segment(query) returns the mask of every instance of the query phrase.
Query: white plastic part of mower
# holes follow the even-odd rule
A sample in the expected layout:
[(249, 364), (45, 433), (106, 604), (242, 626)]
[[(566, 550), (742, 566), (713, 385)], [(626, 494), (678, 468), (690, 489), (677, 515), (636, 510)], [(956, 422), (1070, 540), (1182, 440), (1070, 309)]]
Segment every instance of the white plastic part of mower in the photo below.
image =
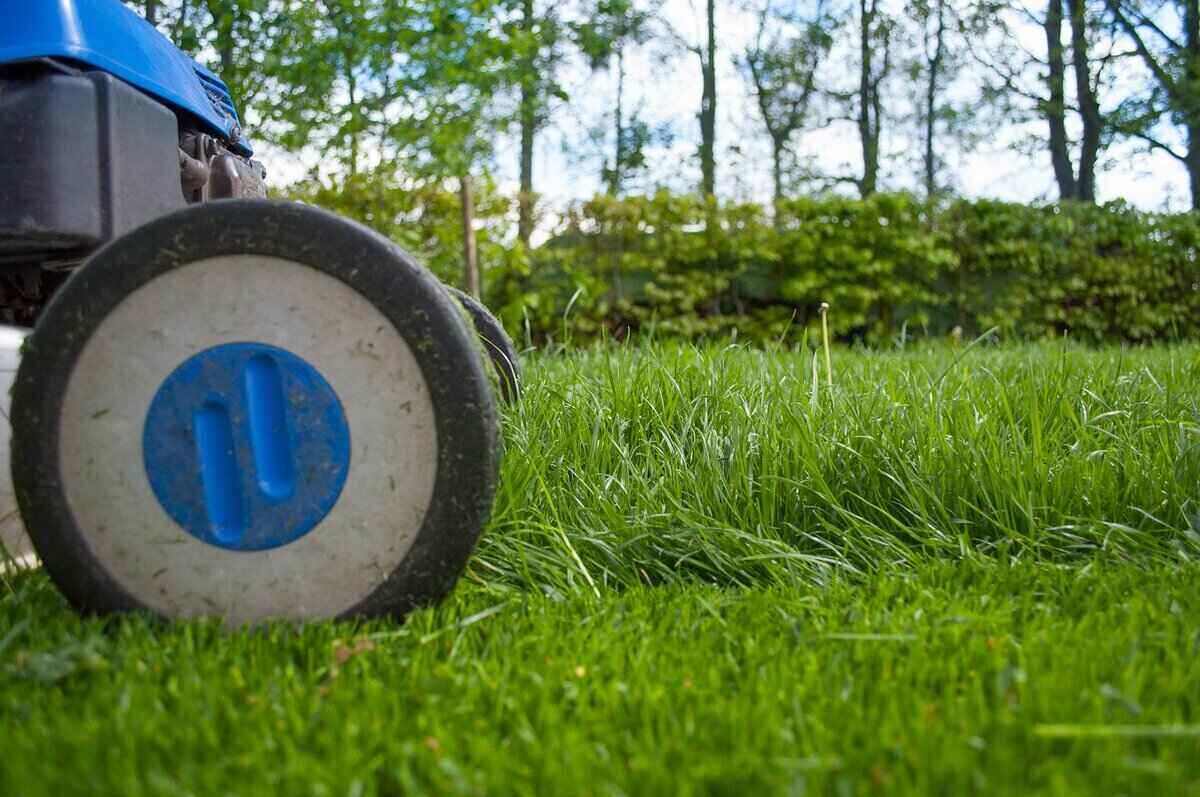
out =
[(10, 464), (10, 446), (11, 430), (8, 413), (11, 389), (20, 358), (21, 345), (30, 330), (18, 327), (0, 325), (0, 409), (2, 413), (0, 420), (0, 545), (3, 549), (0, 553), (0, 570), (15, 566), (30, 566), (37, 562), (31, 543), (25, 532), (14, 496)]

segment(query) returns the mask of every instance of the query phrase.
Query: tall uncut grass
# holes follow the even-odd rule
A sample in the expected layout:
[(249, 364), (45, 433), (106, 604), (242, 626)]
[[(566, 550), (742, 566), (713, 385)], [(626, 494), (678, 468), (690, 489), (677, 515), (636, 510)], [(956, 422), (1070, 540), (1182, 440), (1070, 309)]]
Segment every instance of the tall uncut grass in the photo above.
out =
[(1145, 561), (1191, 559), (1200, 552), (1200, 347), (1095, 350), (1064, 344), (1016, 347), (936, 347), (885, 352), (835, 351), (833, 389), (821, 381), (814, 390), (811, 354), (678, 346), (609, 347), (563, 356), (532, 356), (523, 401), (505, 417), (507, 451), (494, 519), (468, 575), (495, 588), (533, 588), (553, 593), (682, 582), (745, 585), (827, 580), (835, 572), (862, 573), (936, 558), (1065, 561), (1102, 554)]

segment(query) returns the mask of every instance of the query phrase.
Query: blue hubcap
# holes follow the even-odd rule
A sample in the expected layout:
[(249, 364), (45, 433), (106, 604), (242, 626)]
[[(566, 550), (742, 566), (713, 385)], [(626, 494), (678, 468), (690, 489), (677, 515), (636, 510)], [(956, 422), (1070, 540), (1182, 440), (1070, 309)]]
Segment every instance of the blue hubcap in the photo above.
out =
[(231, 550), (249, 551), (270, 549), (293, 542), (311, 531), (335, 506), (349, 471), (350, 435), (343, 408), (332, 388), (310, 364), (288, 351), (260, 343), (230, 343), (210, 348), (189, 358), (164, 381), (151, 402), (143, 432), (144, 465), (153, 491), (165, 511), (186, 531), (205, 542)]

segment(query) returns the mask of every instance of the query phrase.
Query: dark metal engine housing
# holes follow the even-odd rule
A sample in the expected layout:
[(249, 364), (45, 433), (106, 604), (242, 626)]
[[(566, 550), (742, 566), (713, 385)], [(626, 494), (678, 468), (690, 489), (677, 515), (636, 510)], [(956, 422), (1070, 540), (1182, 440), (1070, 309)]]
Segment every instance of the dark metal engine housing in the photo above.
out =
[(105, 72), (79, 70), (57, 61), (43, 59), (0, 67), (0, 322), (29, 327), (68, 272), (104, 243), (155, 218), (195, 202), (229, 198), (266, 196), (265, 171), (260, 164), (234, 152), (227, 142), (202, 131), (191, 119)]

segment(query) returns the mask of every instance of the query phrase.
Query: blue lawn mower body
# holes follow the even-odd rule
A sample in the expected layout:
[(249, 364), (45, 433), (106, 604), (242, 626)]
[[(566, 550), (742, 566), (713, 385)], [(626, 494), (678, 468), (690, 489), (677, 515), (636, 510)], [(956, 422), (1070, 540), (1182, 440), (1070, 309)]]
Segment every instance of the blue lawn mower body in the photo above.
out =
[[(0, 262), (71, 267), (104, 242), (166, 213), (205, 199), (265, 196), (264, 169), (249, 159), (252, 150), (242, 137), (240, 120), (227, 88), (218, 77), (183, 54), (144, 20), (116, 0), (0, 0), (0, 127)], [(38, 277), (26, 267), (21, 291), (8, 279), (1, 301), (11, 321), (30, 322), (49, 290), (28, 290)]]
[[(493, 318), (468, 299), (462, 303), (395, 245), (359, 225), (308, 206), (266, 200), (265, 173), (244, 136), (234, 100), (220, 78), (192, 60), (118, 0), (0, 0), (0, 234), (0, 321), (29, 331), (12, 392), (12, 482), (21, 516), (41, 560), (70, 602), (84, 612), (142, 610), (168, 617), (214, 615), (233, 623), (345, 616), (397, 615), (442, 596), (455, 582), (490, 511), (499, 453), (495, 395), (476, 332), (512, 366), (516, 355)], [(500, 368), (502, 386), (515, 388), (515, 372)]]
[(0, 65), (52, 59), (107, 73), (178, 111), (186, 113), (211, 134), (223, 138), (238, 154), (249, 156), (252, 150), (241, 139), (240, 121), (229, 90), (219, 77), (177, 49), (148, 23), (117, 0), (74, 0), (67, 2), (0, 0), (0, 15), (7, 23), (0, 31)]

